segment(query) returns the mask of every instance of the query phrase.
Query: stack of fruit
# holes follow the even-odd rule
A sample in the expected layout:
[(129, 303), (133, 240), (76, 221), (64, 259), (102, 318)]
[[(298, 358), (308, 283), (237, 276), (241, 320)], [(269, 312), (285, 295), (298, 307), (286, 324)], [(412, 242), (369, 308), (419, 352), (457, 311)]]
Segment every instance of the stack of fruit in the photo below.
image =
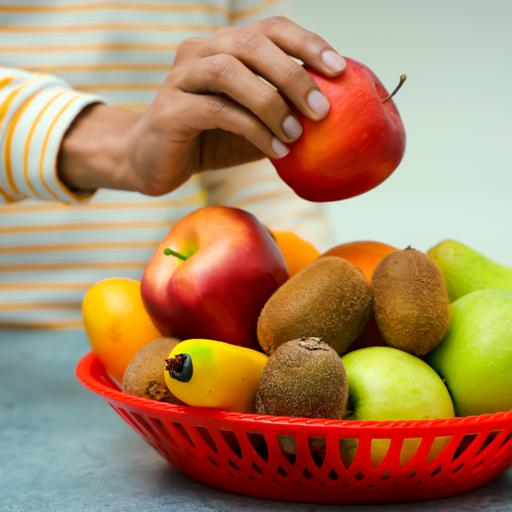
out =
[[(227, 207), (207, 207), (188, 215), (173, 227), (157, 249), (147, 267), (141, 283), (123, 279), (108, 279), (95, 284), (85, 295), (83, 309), (85, 326), (95, 353), (127, 393), (154, 400), (233, 411), (316, 418), (372, 420), (402, 420), (444, 418), (512, 410), (512, 269), (499, 266), (456, 241), (443, 241), (426, 254), (411, 248), (400, 250), (380, 242), (357, 242), (340, 245), (321, 255), (308, 243), (290, 233), (271, 232), (247, 212)], [(347, 446), (344, 455), (349, 456), (353, 447)], [(293, 451), (292, 442), (282, 448)]]

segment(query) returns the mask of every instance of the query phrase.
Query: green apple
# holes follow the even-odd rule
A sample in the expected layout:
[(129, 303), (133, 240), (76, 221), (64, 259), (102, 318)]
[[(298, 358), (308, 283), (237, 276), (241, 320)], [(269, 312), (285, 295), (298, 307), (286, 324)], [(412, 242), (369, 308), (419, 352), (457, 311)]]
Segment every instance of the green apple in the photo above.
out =
[[(454, 416), (454, 407), (448, 391), (442, 380), (430, 366), (417, 357), (403, 351), (389, 347), (370, 347), (347, 353), (342, 358), (349, 382), (349, 406), (351, 413), (348, 419), (359, 420), (424, 420), (438, 418), (450, 418)], [(386, 454), (390, 443), (387, 439), (372, 441), (372, 463), (376, 466), (380, 463)], [(401, 453), (401, 464), (405, 464), (417, 450), (420, 440), (411, 438), (404, 441)], [(341, 444), (343, 460), (349, 464), (355, 455), (357, 443), (353, 440), (348, 439)], [(448, 441), (444, 438), (438, 438), (432, 446), (429, 456), (431, 461)]]
[(450, 300), (453, 301), (471, 292), (482, 289), (503, 289), (512, 291), (512, 268), (506, 267), (499, 264), (459, 242), (452, 240), (444, 240), (429, 250), (428, 254), (438, 265), (444, 275)]
[(450, 324), (447, 336), (443, 342), (428, 356), (428, 360), (445, 380), (453, 398), (457, 414), (463, 416), (497, 412), (512, 409), (512, 291), (487, 289), (473, 292), (452, 303)]

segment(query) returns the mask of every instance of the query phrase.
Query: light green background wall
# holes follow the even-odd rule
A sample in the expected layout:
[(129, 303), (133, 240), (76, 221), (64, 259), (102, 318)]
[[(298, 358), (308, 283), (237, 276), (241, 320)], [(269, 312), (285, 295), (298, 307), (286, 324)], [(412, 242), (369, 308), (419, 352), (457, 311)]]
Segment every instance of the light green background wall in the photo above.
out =
[(388, 88), (394, 87), (400, 74), (407, 72), (409, 79), (396, 100), (405, 125), (408, 139), (405, 158), (396, 172), (381, 186), (362, 196), (328, 206), (336, 227), (337, 242), (361, 239), (377, 239), (403, 247), (410, 244), (424, 250), (444, 237), (456, 238), (479, 249), (490, 256), (512, 267), (512, 0), (289, 0), (290, 15), (304, 26), (321, 34), (342, 53), (362, 61), (374, 70)]

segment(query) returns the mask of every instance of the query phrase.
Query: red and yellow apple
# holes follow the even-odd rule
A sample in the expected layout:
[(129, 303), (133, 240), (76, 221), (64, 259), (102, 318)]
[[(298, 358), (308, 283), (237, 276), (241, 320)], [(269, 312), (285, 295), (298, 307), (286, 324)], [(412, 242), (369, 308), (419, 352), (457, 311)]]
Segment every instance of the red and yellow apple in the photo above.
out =
[(405, 148), (405, 130), (398, 111), (385, 88), (373, 72), (366, 66), (352, 59), (346, 58), (347, 66), (342, 74), (334, 78), (327, 78), (308, 70), (330, 103), (330, 111), (322, 121), (313, 121), (296, 111), (304, 129), (301, 137), (289, 146), (290, 152), (286, 157), (272, 161), (279, 175), (297, 194), (305, 199), (318, 202), (340, 200), (361, 194), (379, 185), (397, 168), (403, 156)]
[(164, 336), (175, 336), (180, 339), (195, 338), (215, 339), (242, 346), (258, 348), (256, 333), (257, 318), (265, 302), (288, 277), (284, 259), (277, 245), (265, 227), (251, 214), (240, 209), (218, 206), (213, 206), (196, 210), (176, 223), (162, 241), (146, 267), (142, 281), (142, 295), (146, 308), (155, 324)]

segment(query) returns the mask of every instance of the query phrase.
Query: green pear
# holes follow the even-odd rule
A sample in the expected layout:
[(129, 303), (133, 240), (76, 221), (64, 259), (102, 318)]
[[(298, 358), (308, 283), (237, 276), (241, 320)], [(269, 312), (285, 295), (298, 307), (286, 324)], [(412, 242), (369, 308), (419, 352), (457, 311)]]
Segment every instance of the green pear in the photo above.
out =
[(495, 288), (512, 291), (512, 268), (506, 267), (494, 262), (486, 257), (461, 243), (453, 240), (446, 240), (437, 244), (428, 251), (428, 255), (437, 263), (444, 275), (450, 301), (453, 301), (471, 292), (482, 289)]
[(457, 416), (464, 416), (498, 412), (512, 409), (512, 292), (490, 289), (473, 292), (455, 301), (451, 306), (451, 315), (448, 333), (444, 341), (432, 352), (427, 356), (427, 360), (445, 381), (453, 399)]

